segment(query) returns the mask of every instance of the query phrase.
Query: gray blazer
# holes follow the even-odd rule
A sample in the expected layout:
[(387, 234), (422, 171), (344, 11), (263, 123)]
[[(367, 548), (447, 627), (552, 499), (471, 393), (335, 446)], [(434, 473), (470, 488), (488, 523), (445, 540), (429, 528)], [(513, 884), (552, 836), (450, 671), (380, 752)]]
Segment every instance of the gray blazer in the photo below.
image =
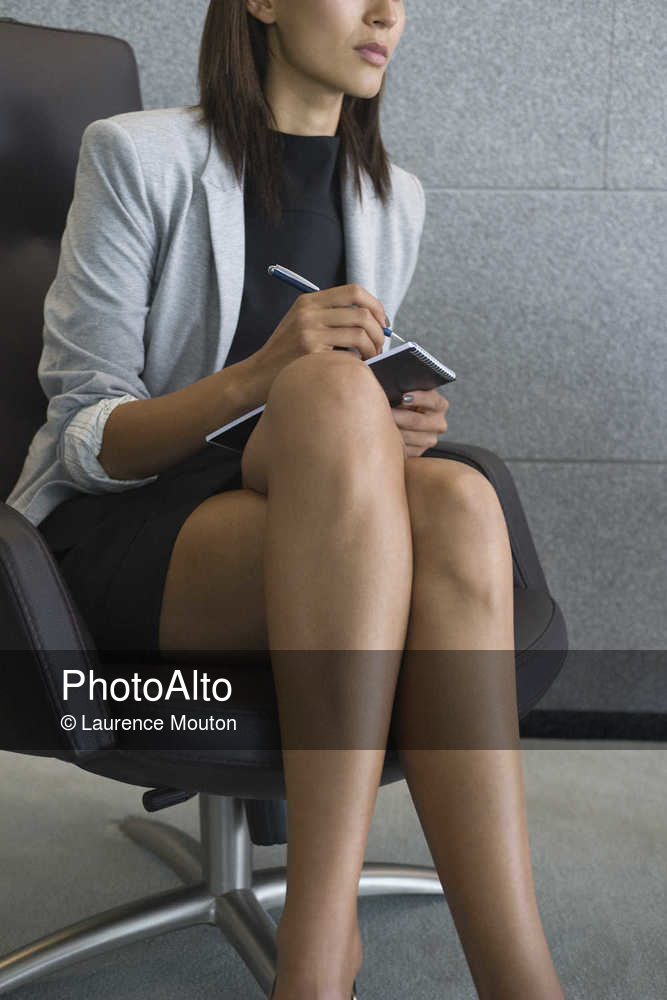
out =
[[(237, 327), (244, 283), (245, 238), (243, 189), (207, 127), (196, 124), (197, 113), (181, 107), (125, 113), (90, 123), (82, 136), (73, 197), (62, 239), (57, 273), (44, 301), (43, 347), (37, 375), (49, 402), (46, 421), (33, 437), (20, 477), (6, 501), (37, 526), (59, 503), (79, 493), (102, 493), (139, 487), (156, 479), (112, 480), (98, 461), (105, 421), (114, 406), (134, 399), (151, 398), (177, 390), (223, 368)], [(418, 177), (391, 163), (393, 198), (385, 210), (366, 174), (362, 173), (364, 197), (360, 207), (349, 171), (342, 193), (347, 283), (357, 283), (379, 298), (393, 322), (409, 287), (416, 267), (425, 214), (425, 195)]]

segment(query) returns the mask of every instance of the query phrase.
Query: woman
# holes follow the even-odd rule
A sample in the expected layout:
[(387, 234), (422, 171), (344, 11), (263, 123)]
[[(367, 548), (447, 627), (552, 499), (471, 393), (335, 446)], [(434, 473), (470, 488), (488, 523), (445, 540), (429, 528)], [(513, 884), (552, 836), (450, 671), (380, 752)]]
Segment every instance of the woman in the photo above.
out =
[[(82, 608), (100, 649), (157, 647), (166, 662), (192, 658), (192, 651), (270, 649), (278, 701), (288, 804), (288, 895), (278, 930), (274, 1000), (348, 1000), (362, 961), (356, 894), (390, 728), (479, 996), (496, 1000), (563, 1000), (543, 931), (533, 885), (522, 776), (515, 684), (512, 560), (506, 524), (496, 493), (486, 478), (464, 463), (423, 456), (446, 428), (447, 401), (437, 392), (415, 392), (413, 403), (391, 408), (364, 360), (384, 350), (385, 303), (396, 309), (414, 268), (424, 216), (421, 185), (387, 160), (377, 124), (385, 71), (405, 28), (406, 10), (401, 0), (212, 0), (205, 25), (200, 61), (201, 109), (245, 185), (244, 216), (225, 175), (175, 169), (181, 156), (195, 156), (194, 126), (179, 146), (185, 118), (158, 111), (117, 116), (87, 128), (57, 277), (45, 303), (45, 343), (39, 374), (53, 405), (12, 496), (41, 528)], [(269, 400), (240, 458), (201, 445), (207, 433)], [(372, 179), (378, 204), (365, 221), (355, 248), (343, 152)], [(287, 300), (288, 289), (265, 277), (266, 264), (284, 262), (327, 290)], [(232, 249), (224, 272), (219, 232), (233, 247), (236, 234), (227, 213), (245, 228), (245, 281), (239, 321), (229, 302), (242, 258)], [(357, 282), (345, 282), (347, 267), (376, 264), (381, 300)], [(373, 61), (356, 49), (371, 40), (387, 48), (387, 61)], [(209, 221), (217, 271), (212, 269), (203, 220)], [(280, 156), (287, 170), (278, 188)]]

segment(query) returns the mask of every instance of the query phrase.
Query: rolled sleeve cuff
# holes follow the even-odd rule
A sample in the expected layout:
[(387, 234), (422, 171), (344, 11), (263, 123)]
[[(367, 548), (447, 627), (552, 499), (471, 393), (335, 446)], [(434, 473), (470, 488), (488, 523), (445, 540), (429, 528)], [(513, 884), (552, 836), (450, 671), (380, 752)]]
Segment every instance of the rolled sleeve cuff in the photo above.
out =
[(74, 482), (87, 492), (99, 493), (106, 492), (117, 492), (147, 484), (156, 480), (157, 475), (141, 479), (127, 480), (114, 479), (108, 476), (97, 457), (101, 450), (105, 423), (112, 411), (117, 405), (136, 400), (134, 396), (127, 394), (119, 397), (106, 398), (93, 405), (82, 408), (71, 421), (64, 432), (62, 458), (67, 469)]

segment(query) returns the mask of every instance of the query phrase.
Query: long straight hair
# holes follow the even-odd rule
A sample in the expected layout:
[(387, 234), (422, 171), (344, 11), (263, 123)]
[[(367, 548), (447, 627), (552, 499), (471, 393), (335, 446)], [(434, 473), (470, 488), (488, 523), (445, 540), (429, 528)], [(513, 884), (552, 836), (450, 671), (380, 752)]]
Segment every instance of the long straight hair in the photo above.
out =
[[(222, 153), (228, 157), (240, 185), (245, 163), (246, 179), (257, 193), (266, 216), (278, 224), (282, 216), (280, 193), (283, 176), (282, 137), (263, 89), (269, 62), (267, 26), (247, 11), (246, 0), (211, 0), (202, 35), (198, 68), (200, 104), (188, 106), (189, 110), (202, 112), (197, 123), (209, 125)], [(385, 76), (376, 97), (368, 99), (344, 95), (337, 134), (341, 139), (340, 176), (342, 185), (347, 174), (348, 158), (353, 171), (358, 199), (362, 201), (361, 169), (366, 171), (374, 186), (377, 197), (386, 205), (392, 193), (390, 162), (381, 137), (379, 123), (381, 101), (385, 86)]]

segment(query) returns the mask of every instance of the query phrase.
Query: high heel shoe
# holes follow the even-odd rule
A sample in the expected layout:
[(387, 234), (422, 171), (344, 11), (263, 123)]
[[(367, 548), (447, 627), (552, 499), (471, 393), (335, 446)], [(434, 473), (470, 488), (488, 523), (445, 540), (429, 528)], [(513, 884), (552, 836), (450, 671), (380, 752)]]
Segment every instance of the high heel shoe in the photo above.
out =
[[(275, 988), (277, 980), (277, 976), (275, 976), (274, 979), (269, 1000), (272, 1000), (273, 996), (274, 996)], [(352, 993), (351, 1000), (358, 1000), (356, 990), (356, 979), (353, 985), (353, 989)]]

